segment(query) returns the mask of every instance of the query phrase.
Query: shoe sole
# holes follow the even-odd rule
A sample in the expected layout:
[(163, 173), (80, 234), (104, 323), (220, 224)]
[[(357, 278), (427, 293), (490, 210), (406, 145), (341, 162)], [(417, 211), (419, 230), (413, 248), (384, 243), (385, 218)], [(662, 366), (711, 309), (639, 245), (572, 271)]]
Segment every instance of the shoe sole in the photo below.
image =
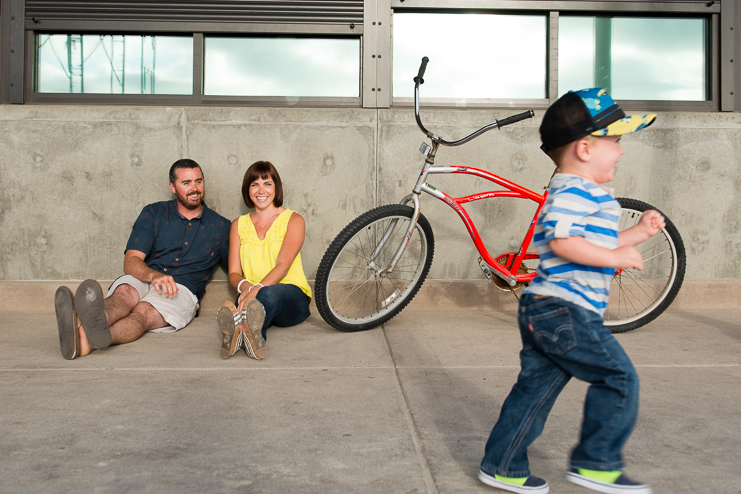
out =
[(234, 312), (237, 310), (223, 305), (217, 312), (217, 323), (222, 336), (222, 342), (221, 357), (225, 359), (235, 354), (241, 346), (242, 342), (242, 336), (241, 331), (237, 331), (234, 321)]
[(265, 319), (266, 314), (262, 303), (255, 299), (251, 299), (245, 308), (246, 312), (246, 320), (242, 325), (244, 329), (246, 351), (249, 356), (256, 359), (262, 359), (266, 357), (266, 353), (265, 342), (262, 336), (262, 329)]
[(77, 317), (74, 308), (74, 296), (69, 288), (65, 286), (60, 286), (55, 293), (55, 310), (58, 328), (60, 348), (63, 357), (68, 360), (72, 360), (78, 356), (79, 340)]
[(102, 289), (97, 281), (93, 280), (84, 280), (77, 289), (75, 295), (75, 308), (79, 319), (82, 325), (90, 345), (97, 349), (107, 348), (111, 343), (111, 335), (104, 311), (104, 297)]
[(478, 476), (479, 480), (485, 484), (496, 488), (520, 494), (531, 494), (535, 493), (540, 494), (547, 494), (551, 491), (547, 482), (546, 485), (537, 487), (526, 487), (501, 481), (490, 475), (480, 470)]
[(601, 482), (572, 472), (567, 472), (566, 476), (566, 480), (572, 483), (589, 489), (598, 492), (605, 494), (621, 494), (625, 493), (634, 494), (652, 494), (651, 488), (645, 485), (633, 486), (623, 486)]

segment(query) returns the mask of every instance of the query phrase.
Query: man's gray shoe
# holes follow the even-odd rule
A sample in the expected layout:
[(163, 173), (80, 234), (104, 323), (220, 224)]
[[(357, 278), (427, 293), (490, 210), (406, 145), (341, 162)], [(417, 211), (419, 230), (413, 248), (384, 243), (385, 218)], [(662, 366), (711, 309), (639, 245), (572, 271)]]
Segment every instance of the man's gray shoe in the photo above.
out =
[(102, 289), (97, 281), (89, 279), (82, 282), (77, 289), (75, 295), (75, 308), (78, 316), (89, 342), (94, 348), (101, 349), (110, 346), (111, 342), (111, 335), (104, 311), (104, 295)]
[(60, 347), (61, 352), (64, 358), (70, 360), (76, 358), (79, 353), (79, 344), (78, 321), (74, 306), (74, 297), (70, 289), (65, 286), (60, 286), (55, 293), (55, 310), (58, 328)]

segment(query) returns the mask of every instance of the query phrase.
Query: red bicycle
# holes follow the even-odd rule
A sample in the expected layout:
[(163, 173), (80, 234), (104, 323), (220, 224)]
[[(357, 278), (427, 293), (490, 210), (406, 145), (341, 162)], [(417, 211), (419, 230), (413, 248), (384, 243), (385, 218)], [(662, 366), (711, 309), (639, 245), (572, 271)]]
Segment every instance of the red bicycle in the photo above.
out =
[[(368, 330), (387, 322), (407, 306), (425, 281), (431, 265), (434, 252), (434, 235), (428, 220), (421, 214), (420, 197), (423, 192), (442, 201), (455, 211), (463, 222), (479, 254), (479, 264), (485, 276), (500, 288), (515, 292), (537, 276), (533, 267), (526, 266), (525, 261), (538, 259), (538, 253), (528, 251), (539, 214), (548, 194), (547, 186), (544, 194), (539, 194), (488, 171), (466, 166), (435, 166), (434, 162), (439, 146), (459, 146), (492, 129), (502, 127), (535, 116), (531, 110), (494, 122), (459, 140), (449, 141), (426, 129), (421, 120), (419, 109), (419, 90), (428, 60), (424, 57), (415, 81), (414, 106), (416, 122), (432, 144), (423, 143), (420, 152), (425, 156), (422, 170), (412, 192), (398, 204), (381, 206), (362, 214), (343, 229), (329, 246), (318, 267), (314, 291), (318, 311), (326, 322), (338, 330), (350, 332)], [(644, 270), (616, 270), (605, 315), (605, 324), (615, 333), (629, 331), (645, 325), (660, 315), (674, 300), (683, 282), (686, 263), (685, 249), (680, 234), (667, 216), (663, 231), (635, 247), (643, 254)], [(519, 250), (492, 256), (487, 249), (473, 221), (463, 206), (468, 203), (493, 198), (519, 198), (536, 202), (537, 208)], [(452, 197), (426, 181), (434, 174), (459, 174), (477, 176), (502, 188), (462, 197)], [(617, 198), (623, 208), (618, 227), (622, 230), (637, 224), (644, 212), (655, 208), (647, 203), (632, 199)]]

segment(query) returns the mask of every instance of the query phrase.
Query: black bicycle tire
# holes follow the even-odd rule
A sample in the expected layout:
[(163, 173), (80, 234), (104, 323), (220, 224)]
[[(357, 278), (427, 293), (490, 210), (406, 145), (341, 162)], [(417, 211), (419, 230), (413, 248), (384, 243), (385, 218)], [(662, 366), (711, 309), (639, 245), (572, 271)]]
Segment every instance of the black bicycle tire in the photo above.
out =
[[(645, 325), (659, 317), (674, 301), (683, 283), (686, 267), (686, 251), (679, 231), (670, 219), (656, 208), (645, 202), (628, 198), (617, 198), (624, 212), (632, 210), (641, 213), (652, 209), (660, 212), (665, 217), (666, 227), (656, 235), (665, 234), (666, 238), (672, 243), (676, 254), (676, 258), (673, 264), (673, 270), (671, 284), (660, 293), (658, 298), (653, 302), (653, 307), (647, 307), (648, 311), (634, 319), (620, 324), (620, 320), (612, 321), (605, 320), (605, 325), (614, 333), (622, 333), (634, 330)], [(611, 287), (611, 294), (620, 288), (616, 285), (618, 276), (616, 276)]]
[(382, 316), (376, 317), (369, 321), (355, 324), (337, 317), (332, 309), (329, 295), (330, 279), (335, 264), (340, 256), (354, 238), (365, 229), (376, 223), (394, 216), (399, 216), (411, 219), (414, 212), (413, 208), (400, 204), (377, 207), (360, 215), (343, 229), (335, 238), (325, 252), (317, 270), (314, 289), (315, 302), (318, 311), (322, 318), (331, 326), (343, 332), (353, 332), (366, 331), (382, 325), (400, 313), (416, 295), (427, 277), (434, 255), (434, 238), (431, 226), (426, 218), (421, 213), (417, 221), (418, 229), (421, 228), (425, 236), (425, 257), (421, 273), (413, 282), (410, 290), (408, 284), (401, 300), (394, 305), (392, 309), (387, 311), (381, 309), (378, 313), (385, 312)]

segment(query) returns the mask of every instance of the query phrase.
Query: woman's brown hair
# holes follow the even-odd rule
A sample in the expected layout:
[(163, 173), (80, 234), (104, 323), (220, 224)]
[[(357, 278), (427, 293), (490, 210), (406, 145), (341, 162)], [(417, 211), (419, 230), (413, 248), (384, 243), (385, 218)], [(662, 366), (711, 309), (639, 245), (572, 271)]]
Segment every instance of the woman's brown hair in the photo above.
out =
[(283, 203), (283, 193), (282, 182), (276, 169), (272, 163), (268, 161), (257, 161), (248, 168), (244, 176), (242, 187), (242, 193), (243, 199), (248, 208), (254, 208), (255, 206), (249, 195), (249, 189), (252, 183), (258, 179), (267, 180), (269, 177), (274, 182), (275, 192), (273, 203), (276, 207), (281, 207)]

